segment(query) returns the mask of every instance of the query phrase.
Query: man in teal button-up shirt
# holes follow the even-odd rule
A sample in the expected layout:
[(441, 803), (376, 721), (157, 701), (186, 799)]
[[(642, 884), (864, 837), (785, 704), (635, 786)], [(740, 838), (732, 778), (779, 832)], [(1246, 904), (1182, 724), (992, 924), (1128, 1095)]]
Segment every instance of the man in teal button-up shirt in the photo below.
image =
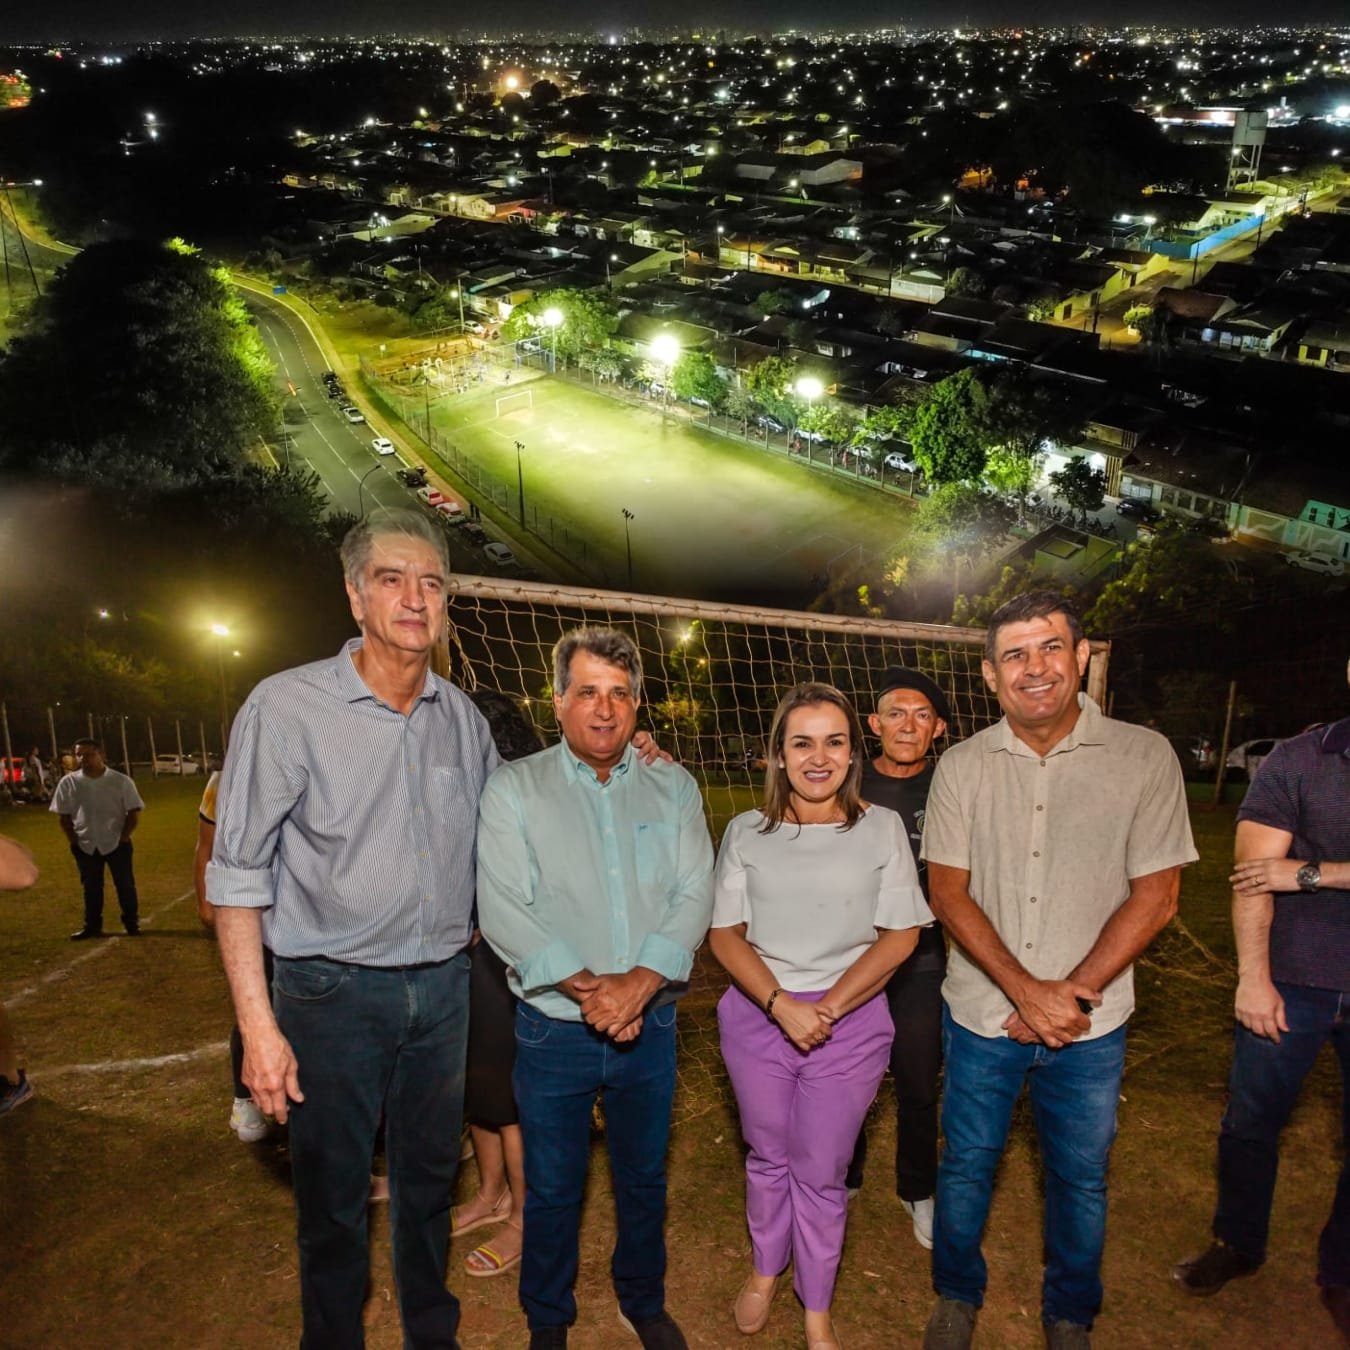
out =
[(573, 1292), (592, 1103), (602, 1088), (619, 1224), (612, 1272), (622, 1311), (646, 1347), (677, 1350), (686, 1342), (664, 1309), (666, 1153), (675, 1073), (675, 1007), (711, 915), (713, 856), (697, 785), (686, 771), (672, 763), (641, 764), (630, 748), (642, 683), (639, 655), (629, 638), (608, 629), (570, 632), (555, 647), (555, 706), (564, 740), (548, 750), (503, 766), (489, 780), (481, 802), (478, 847), (478, 899), (482, 933), (508, 964), (512, 987), (520, 996), (514, 1083), (524, 1137), (527, 1196), (520, 1287), (534, 1350), (564, 1345), (576, 1310)]

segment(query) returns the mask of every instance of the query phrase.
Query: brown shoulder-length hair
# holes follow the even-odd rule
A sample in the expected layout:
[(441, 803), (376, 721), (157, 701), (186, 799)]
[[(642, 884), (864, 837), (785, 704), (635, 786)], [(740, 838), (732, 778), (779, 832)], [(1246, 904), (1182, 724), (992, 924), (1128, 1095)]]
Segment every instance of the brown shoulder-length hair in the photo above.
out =
[(849, 701), (836, 687), (820, 682), (804, 682), (789, 690), (782, 698), (773, 716), (767, 746), (764, 800), (760, 809), (765, 818), (761, 833), (772, 833), (786, 820), (795, 820), (791, 807), (791, 785), (782, 763), (789, 715), (797, 708), (833, 705), (844, 713), (849, 729), (851, 763), (848, 772), (836, 795), (844, 816), (840, 830), (849, 830), (863, 814), (861, 791), (863, 740), (861, 725), (857, 713)]

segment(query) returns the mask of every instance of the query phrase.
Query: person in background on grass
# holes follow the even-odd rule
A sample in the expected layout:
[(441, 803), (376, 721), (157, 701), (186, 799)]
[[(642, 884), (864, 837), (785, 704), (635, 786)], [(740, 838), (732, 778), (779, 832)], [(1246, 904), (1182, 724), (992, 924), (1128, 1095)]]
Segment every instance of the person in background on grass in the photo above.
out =
[(30, 800), (37, 802), (46, 802), (49, 796), (46, 778), (46, 770), (41, 758), (40, 749), (35, 746), (30, 751), (24, 762), (24, 774), (25, 788)]
[[(220, 776), (219, 771), (213, 771), (207, 781), (199, 807), (197, 840), (194, 861), (194, 881), (199, 919), (208, 932), (214, 934), (216, 910), (206, 898), (206, 869), (211, 857), (215, 839), (217, 799)], [(234, 1089), (229, 1125), (242, 1143), (253, 1143), (262, 1140), (268, 1132), (268, 1125), (242, 1079), (243, 1045), (238, 1022), (231, 1029), (230, 1042), (231, 1066)], [(273, 972), (272, 952), (264, 945), (263, 954), (265, 979), (270, 988)]]
[[(384, 1111), (394, 1271), (406, 1347), (449, 1350), (458, 1345), (459, 1302), (445, 1284), (452, 1191), (460, 1156), (478, 798), (498, 759), (486, 722), (464, 694), (429, 669), (445, 626), (448, 564), (444, 529), (420, 512), (379, 509), (352, 527), (340, 548), (347, 593), (360, 633), (335, 657), (273, 676), (253, 689), (235, 721), (219, 789), (217, 835), (205, 882), (245, 1049), (242, 1076), (260, 1110), (288, 1126), (297, 1219), (304, 1346), (354, 1350), (364, 1344), (362, 1315), (369, 1275), (367, 1208), (376, 1131)], [(274, 952), (275, 974), (270, 991), (264, 973), (264, 944)]]
[(862, 1123), (888, 1063), (894, 1030), (884, 991), (889, 979), (915, 948), (919, 927), (932, 922), (900, 815), (869, 804), (859, 795), (864, 751), (858, 717), (841, 692), (825, 684), (806, 682), (781, 699), (770, 727), (763, 805), (731, 820), (717, 859), (710, 949), (734, 981), (717, 1006), (721, 1049), (731, 1079), (747, 1146), (746, 1207), (754, 1267), (735, 1301), (734, 1318), (742, 1334), (757, 1334), (767, 1323), (780, 1275), (791, 1261), (795, 1289), (804, 1307), (808, 1350), (838, 1350), (830, 1311), (847, 1221), (846, 1169)]
[[(0, 1002), (0, 1116), (8, 1113), (31, 1098), (34, 1091), (23, 1068), (19, 1067), (16, 1044), (4, 1006)], [(30, 888), (38, 880), (38, 869), (29, 851), (15, 840), (0, 835), (0, 890), (21, 890)]]
[[(896, 1189), (921, 1246), (931, 1250), (937, 1167), (939, 1082), (941, 1069), (941, 988), (946, 966), (945, 941), (937, 922), (920, 930), (916, 949), (888, 982), (886, 994), (896, 1032), (889, 1061), (897, 1101)], [(944, 735), (951, 717), (947, 696), (932, 680), (918, 671), (896, 667), (884, 673), (877, 687), (876, 711), (869, 716), (869, 726), (880, 742), (880, 753), (863, 767), (861, 791), (865, 801), (898, 813), (917, 865), (920, 884), (927, 896), (926, 866), (919, 857), (928, 792), (935, 768), (929, 754), (935, 741)], [(846, 1180), (850, 1196), (861, 1190), (867, 1147), (866, 1125), (860, 1130)]]
[(73, 941), (103, 937), (104, 868), (112, 875), (124, 928), (128, 936), (139, 936), (138, 896), (134, 877), (132, 836), (145, 806), (131, 778), (107, 766), (100, 742), (84, 737), (73, 745), (80, 768), (64, 776), (57, 785), (50, 805), (68, 839), (79, 872), (84, 898), (84, 922), (82, 928), (70, 936)]
[(1049, 1350), (1086, 1350), (1102, 1297), (1100, 1269), (1107, 1215), (1107, 1172), (1124, 1061), (1126, 1022), (1134, 1007), (1132, 963), (1175, 914), (1182, 866), (1195, 860), (1181, 768), (1169, 743), (1155, 731), (1111, 720), (1079, 688), (1091, 654), (1077, 618), (1059, 594), (1033, 590), (995, 610), (987, 630), (982, 674), (1005, 714), (999, 722), (944, 752), (930, 787), (922, 848), (928, 867), (930, 905), (953, 943), (945, 982), (943, 1136), (934, 1225), (933, 1284), (939, 1298), (925, 1330), (924, 1350), (968, 1350), (987, 1281), (981, 1241), (1015, 1102), (1027, 1084), (1045, 1170), (1044, 1276), (1041, 1315)]
[[(1338, 1056), (1342, 1078), (1343, 1146), (1333, 1208), (1319, 1239), (1317, 1280), (1322, 1298), (1342, 1337), (1350, 1345), (1350, 1024), (1345, 1020), (1350, 1003), (1350, 722), (1348, 718), (1278, 743), (1260, 766), (1238, 812), (1231, 910), (1238, 957), (1235, 1038), (1228, 1102), (1218, 1142), (1218, 1201), (1212, 1228), (1214, 1241), (1202, 1255), (1175, 1267), (1173, 1278), (1188, 1294), (1214, 1295), (1232, 1278), (1253, 1274), (1265, 1261), (1281, 1134), (1323, 1045), (1329, 1041)], [(1278, 1295), (1288, 1303), (1293, 1294), (1285, 1287)]]
[(582, 628), (566, 634), (554, 647), (554, 705), (563, 737), (561, 743), (498, 769), (483, 792), (479, 832), (479, 908), (483, 934), (507, 964), (517, 997), (514, 1085), (523, 1135), (526, 1196), (520, 1299), (528, 1317), (531, 1350), (565, 1347), (574, 1316), (580, 1218), (588, 1168), (592, 1107), (601, 1091), (618, 1223), (611, 1268), (623, 1325), (638, 1336), (645, 1350), (685, 1350), (686, 1339), (665, 1308), (666, 1162), (675, 1079), (675, 1001), (685, 989), (711, 910), (712, 852), (697, 783), (674, 763), (641, 764), (630, 745), (641, 695), (642, 663), (632, 639), (612, 630)]
[[(511, 1081), (515, 1058), (514, 1028), (516, 1000), (509, 987), (507, 967), (481, 934), (473, 944), (470, 980), (470, 1023), (467, 1059), (465, 1105), (479, 1177), (479, 1190), (473, 1199), (452, 1212), (452, 1236), (464, 1235), (491, 1224), (503, 1224), (498, 1234), (474, 1248), (464, 1259), (466, 1273), (474, 1277), (494, 1277), (520, 1264), (525, 1202), (523, 1140)], [(508, 762), (540, 751), (538, 732), (524, 719), (518, 703), (500, 692), (482, 689), (469, 695), (488, 721), (499, 756)]]

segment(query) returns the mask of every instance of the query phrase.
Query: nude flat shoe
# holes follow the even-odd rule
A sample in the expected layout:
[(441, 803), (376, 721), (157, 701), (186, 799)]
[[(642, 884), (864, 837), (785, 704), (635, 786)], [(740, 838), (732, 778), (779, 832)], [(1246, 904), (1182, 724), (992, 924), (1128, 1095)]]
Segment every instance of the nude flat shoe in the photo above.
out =
[(750, 1276), (737, 1295), (733, 1309), (734, 1320), (739, 1331), (746, 1335), (753, 1335), (763, 1330), (769, 1319), (773, 1300), (781, 1277), (775, 1277), (767, 1295), (750, 1287), (754, 1276)]

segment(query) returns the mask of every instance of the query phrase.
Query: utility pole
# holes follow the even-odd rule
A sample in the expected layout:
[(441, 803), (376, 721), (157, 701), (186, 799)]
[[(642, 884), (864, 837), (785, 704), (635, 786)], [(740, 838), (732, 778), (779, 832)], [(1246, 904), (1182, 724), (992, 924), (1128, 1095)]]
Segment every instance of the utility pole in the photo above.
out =
[(630, 522), (635, 518), (635, 514), (626, 508), (621, 508), (625, 526), (625, 534), (627, 561), (627, 576), (630, 590), (633, 584), (633, 562), (631, 545)]
[(523, 483), (522, 453), (525, 447), (522, 442), (517, 439), (514, 443), (517, 457), (518, 479), (519, 524), (523, 530), (525, 527), (525, 509)]

